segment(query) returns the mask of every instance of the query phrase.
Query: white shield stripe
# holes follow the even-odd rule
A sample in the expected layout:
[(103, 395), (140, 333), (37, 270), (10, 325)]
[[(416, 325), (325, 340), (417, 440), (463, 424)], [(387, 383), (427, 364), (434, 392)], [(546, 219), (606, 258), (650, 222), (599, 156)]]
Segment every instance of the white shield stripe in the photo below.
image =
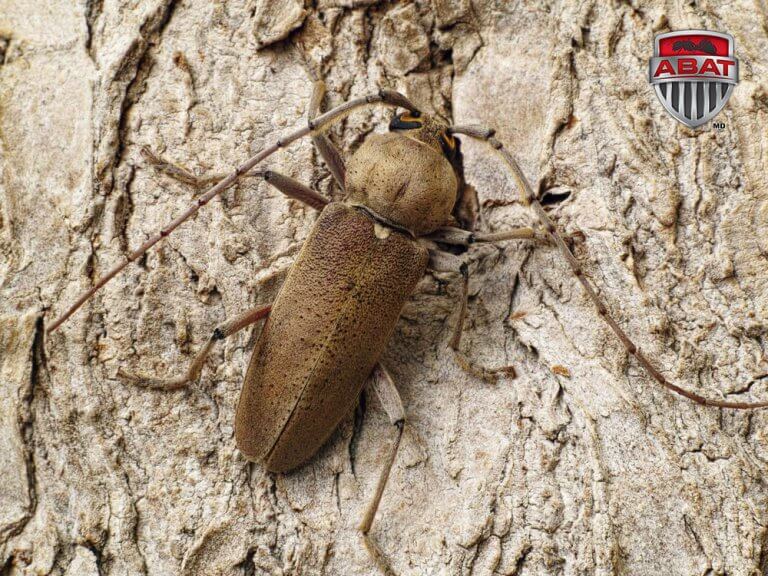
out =
[(689, 88), (691, 107), (690, 117), (695, 120), (699, 118), (697, 107), (699, 83), (690, 83)]
[(703, 106), (704, 114), (708, 114), (710, 111), (709, 99), (710, 89), (710, 82), (706, 81), (703, 84)]

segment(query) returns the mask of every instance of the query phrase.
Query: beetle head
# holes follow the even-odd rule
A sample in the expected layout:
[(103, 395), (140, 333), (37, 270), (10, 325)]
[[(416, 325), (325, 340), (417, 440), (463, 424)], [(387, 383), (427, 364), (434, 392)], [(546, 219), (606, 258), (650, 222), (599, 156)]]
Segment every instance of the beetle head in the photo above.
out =
[(412, 112), (395, 115), (390, 124), (390, 133), (371, 133), (347, 162), (346, 187), (349, 202), (353, 205), (363, 206), (381, 219), (409, 231), (414, 237), (427, 234), (438, 228), (449, 224), (458, 193), (457, 157), (456, 143), (448, 133), (448, 125), (428, 115)]
[(437, 118), (427, 114), (408, 111), (394, 116), (389, 125), (390, 132), (397, 132), (423, 143), (440, 152), (454, 165), (457, 153), (456, 139), (448, 132), (448, 125)]

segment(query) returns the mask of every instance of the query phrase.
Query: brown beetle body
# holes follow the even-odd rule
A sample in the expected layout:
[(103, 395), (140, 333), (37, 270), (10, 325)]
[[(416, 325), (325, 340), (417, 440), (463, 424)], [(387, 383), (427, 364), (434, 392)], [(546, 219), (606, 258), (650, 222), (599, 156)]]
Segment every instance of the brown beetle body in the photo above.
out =
[(239, 450), (250, 460), (264, 461), (269, 471), (282, 472), (298, 467), (314, 455), (343, 418), (351, 411), (361, 390), (387, 344), (403, 306), (426, 269), (429, 252), (412, 237), (424, 234), (448, 223), (456, 198), (458, 184), (453, 168), (440, 149), (438, 137), (445, 126), (431, 119), (422, 117), (421, 126), (433, 127), (432, 132), (417, 131), (413, 138), (397, 132), (370, 135), (349, 162), (345, 184), (350, 204), (332, 203), (325, 207), (284, 283), (252, 355), (237, 408), (235, 435)]
[(319, 449), (344, 416), (352, 410), (362, 387), (387, 344), (403, 305), (424, 272), (428, 257), (426, 250), (402, 233), (385, 229), (361, 211), (340, 203), (332, 203), (324, 209), (283, 285), (252, 355), (238, 405), (235, 427), (237, 446), (249, 459), (264, 460), (269, 471), (287, 471), (304, 463)]

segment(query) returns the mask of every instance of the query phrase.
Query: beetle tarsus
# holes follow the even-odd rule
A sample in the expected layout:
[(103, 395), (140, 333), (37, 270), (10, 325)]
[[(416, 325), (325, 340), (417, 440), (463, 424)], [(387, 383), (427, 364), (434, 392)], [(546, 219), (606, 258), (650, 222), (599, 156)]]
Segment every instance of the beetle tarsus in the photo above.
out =
[(217, 326), (210, 337), (194, 358), (188, 369), (182, 376), (163, 378), (127, 372), (120, 367), (117, 372), (118, 376), (137, 386), (167, 391), (177, 390), (199, 379), (201, 373), (207, 357), (216, 343), (236, 333), (242, 329), (268, 316), (271, 310), (271, 304), (255, 307), (236, 317)]
[(360, 531), (365, 546), (377, 566), (385, 576), (397, 576), (385, 556), (383, 552), (373, 539), (368, 533)]

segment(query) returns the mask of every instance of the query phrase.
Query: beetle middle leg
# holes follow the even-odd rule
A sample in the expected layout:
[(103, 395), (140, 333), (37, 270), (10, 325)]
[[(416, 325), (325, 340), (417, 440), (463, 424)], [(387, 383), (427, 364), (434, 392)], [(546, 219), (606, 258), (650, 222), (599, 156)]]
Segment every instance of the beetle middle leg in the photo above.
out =
[(268, 304), (255, 307), (232, 319), (222, 323), (217, 326), (200, 351), (196, 355), (185, 374), (176, 377), (162, 378), (128, 373), (121, 368), (118, 369), (118, 375), (137, 385), (154, 389), (171, 390), (177, 390), (198, 379), (202, 370), (205, 360), (216, 343), (261, 320), (269, 315), (272, 305)]
[(392, 425), (396, 427), (396, 436), (379, 478), (374, 495), (367, 507), (363, 519), (358, 527), (363, 537), (366, 547), (372, 556), (384, 571), (389, 575), (392, 571), (376, 543), (369, 534), (401, 442), (405, 423), (405, 413), (403, 405), (393, 379), (383, 364), (379, 362), (374, 369), (371, 375), (370, 381)]
[[(514, 378), (516, 374), (514, 367), (510, 365), (497, 368), (490, 368), (479, 365), (471, 360), (461, 349), (460, 343), (468, 306), (468, 293), (469, 273), (467, 264), (459, 257), (445, 251), (429, 248), (430, 255), (429, 268), (436, 271), (453, 273), (461, 275), (462, 285), (461, 301), (459, 313), (449, 345), (459, 366), (466, 372), (477, 378), (490, 382), (495, 383), (502, 374)], [(528, 239), (543, 240), (543, 235), (531, 228), (515, 228), (504, 232), (488, 234), (475, 234), (462, 229), (445, 227), (430, 235), (430, 239), (449, 244), (468, 246), (476, 242), (494, 242), (502, 240), (519, 239)]]
[(454, 332), (449, 344), (454, 354), (456, 360), (463, 370), (477, 378), (490, 382), (495, 383), (501, 375), (506, 375), (512, 378), (516, 378), (516, 372), (514, 366), (510, 365), (497, 368), (490, 368), (482, 366), (472, 362), (462, 351), (460, 346), (468, 305), (469, 270), (467, 264), (462, 264), (460, 268), (460, 272), (462, 280), (462, 290), (459, 316), (454, 327)]

